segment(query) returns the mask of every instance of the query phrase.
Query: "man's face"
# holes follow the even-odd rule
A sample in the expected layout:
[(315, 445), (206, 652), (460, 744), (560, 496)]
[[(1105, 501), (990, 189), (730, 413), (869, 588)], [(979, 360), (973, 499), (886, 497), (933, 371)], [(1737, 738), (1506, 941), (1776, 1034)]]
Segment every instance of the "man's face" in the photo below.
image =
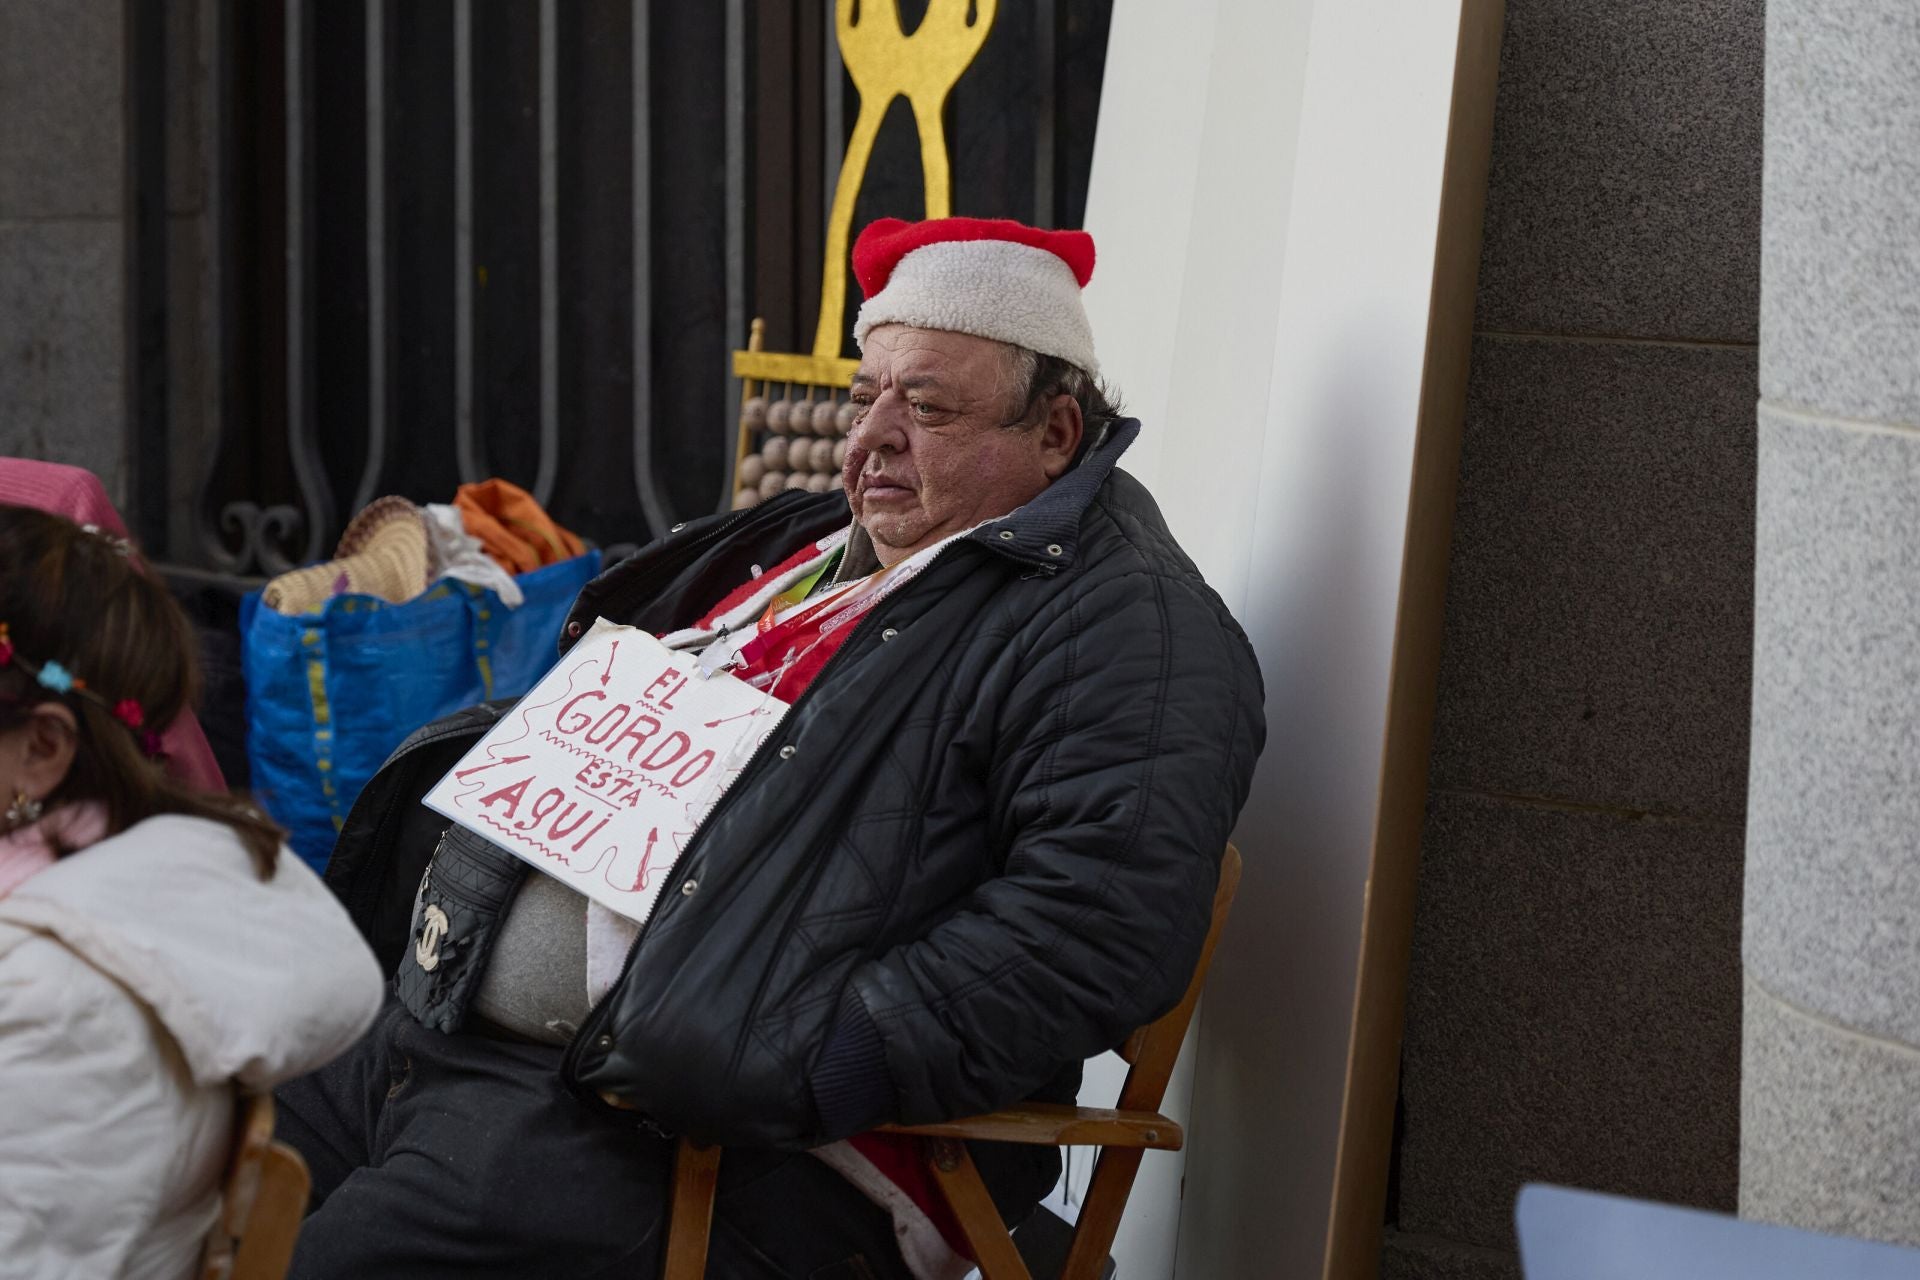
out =
[(881, 564), (889, 567), (946, 537), (1017, 509), (1042, 491), (1069, 466), (1082, 434), (1079, 409), (1068, 395), (1033, 405), (1025, 427), (1005, 427), (1026, 409), (1006, 345), (968, 334), (884, 324), (869, 331), (851, 395), (858, 415), (850, 432), (842, 479), (856, 520), (868, 531)]

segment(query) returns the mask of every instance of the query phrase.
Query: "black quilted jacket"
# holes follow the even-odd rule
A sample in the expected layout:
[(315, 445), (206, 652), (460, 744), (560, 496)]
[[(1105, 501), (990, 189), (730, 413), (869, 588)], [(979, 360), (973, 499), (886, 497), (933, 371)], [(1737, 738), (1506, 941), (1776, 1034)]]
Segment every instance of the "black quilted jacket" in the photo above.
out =
[[(1082, 1062), (1171, 1007), (1185, 988), (1206, 931), (1220, 857), (1264, 739), (1261, 679), (1247, 639), (1171, 537), (1150, 495), (1113, 463), (1139, 429), (1128, 419), (1082, 464), (1013, 516), (958, 541), (860, 623), (691, 841), (615, 989), (594, 1010), (566, 1053), (562, 1075), (583, 1098), (617, 1094), (667, 1130), (734, 1145), (810, 1147), (892, 1120), (914, 1123), (993, 1109), (1032, 1097), (1070, 1098)], [(603, 575), (581, 593), (566, 630), (575, 637), (599, 615), (664, 634), (691, 621), (754, 572), (848, 521), (843, 496), (788, 494), (746, 511), (692, 522)], [(422, 863), (444, 823), (412, 803), (492, 717), (479, 708), (417, 734), (360, 798), (329, 876), (386, 960), (410, 951), (407, 916)], [(520, 865), (456, 829), (435, 865), (434, 894), (452, 893), (453, 916), (429, 973), (412, 963), (415, 1013), (462, 1005)]]

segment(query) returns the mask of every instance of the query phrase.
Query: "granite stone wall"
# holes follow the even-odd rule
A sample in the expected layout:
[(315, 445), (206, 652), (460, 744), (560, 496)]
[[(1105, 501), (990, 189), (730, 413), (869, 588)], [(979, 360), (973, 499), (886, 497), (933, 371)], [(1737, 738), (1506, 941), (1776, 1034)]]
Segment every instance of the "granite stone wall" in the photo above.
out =
[(126, 369), (124, 36), (124, 0), (9, 0), (0, 6), (0, 453), (87, 465), (101, 476), (117, 500), (124, 496), (126, 473)]
[(1748, 804), (1745, 946), (1745, 1034), (1740, 1211), (1753, 1217), (1920, 1246), (1920, 792), (1920, 167), (1920, 9), (1910, 0), (1771, 0), (1768, 6), (1765, 204), (1763, 236), (1752, 792)]
[(1546, 1180), (1728, 1210), (1735, 1207), (1740, 1148), (1741, 904), (1752, 636), (1763, 44), (1763, 0), (1508, 0), (1406, 1024), (1399, 1131), (1381, 1275), (1397, 1280), (1515, 1280), (1511, 1207), (1523, 1181)]

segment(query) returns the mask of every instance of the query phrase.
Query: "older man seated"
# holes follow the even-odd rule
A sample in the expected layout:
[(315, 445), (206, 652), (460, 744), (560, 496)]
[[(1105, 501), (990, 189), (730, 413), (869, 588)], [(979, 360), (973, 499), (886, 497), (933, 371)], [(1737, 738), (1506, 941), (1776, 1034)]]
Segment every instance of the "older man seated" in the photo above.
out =
[[(283, 1131), (313, 1166), (315, 1199), (293, 1267), (296, 1277), (645, 1277), (660, 1267), (673, 1133), (726, 1145), (709, 1273), (729, 1277), (949, 1277), (965, 1274), (964, 1243), (911, 1159), (873, 1126), (962, 1116), (1029, 1100), (1072, 1101), (1083, 1063), (1178, 1001), (1204, 941), (1218, 865), (1264, 738), (1260, 674), (1244, 635), (1170, 535), (1148, 493), (1114, 465), (1140, 430), (1103, 393), (1080, 291), (1094, 267), (1090, 237), (991, 220), (870, 225), (853, 250), (864, 302), (843, 494), (786, 493), (751, 510), (687, 524), (587, 587), (565, 629), (570, 642), (601, 617), (641, 628), (791, 705), (779, 728), (702, 823), (643, 930), (416, 803), (494, 715), (478, 708), (416, 734), (365, 791), (343, 833), (331, 878), (381, 950), (398, 961), (395, 999), (354, 1055), (281, 1091)], [(1009, 1222), (1028, 1212), (1058, 1176), (1056, 1152), (976, 1144), (975, 1158)]]

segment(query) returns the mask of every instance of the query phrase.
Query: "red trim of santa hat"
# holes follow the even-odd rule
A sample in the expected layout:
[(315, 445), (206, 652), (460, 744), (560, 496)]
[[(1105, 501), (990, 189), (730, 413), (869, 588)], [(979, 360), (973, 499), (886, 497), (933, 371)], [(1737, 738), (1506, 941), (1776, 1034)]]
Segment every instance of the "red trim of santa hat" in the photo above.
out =
[(863, 229), (852, 251), (854, 272), (866, 297), (855, 322), (854, 337), (863, 349), (867, 331), (886, 323), (966, 333), (1005, 342), (1062, 359), (1091, 374), (1099, 371), (1090, 327), (1080, 293), (1092, 274), (1096, 255), (1092, 238), (1084, 231), (1049, 231), (1010, 221), (958, 217), (910, 223), (894, 218), (879, 219)]

